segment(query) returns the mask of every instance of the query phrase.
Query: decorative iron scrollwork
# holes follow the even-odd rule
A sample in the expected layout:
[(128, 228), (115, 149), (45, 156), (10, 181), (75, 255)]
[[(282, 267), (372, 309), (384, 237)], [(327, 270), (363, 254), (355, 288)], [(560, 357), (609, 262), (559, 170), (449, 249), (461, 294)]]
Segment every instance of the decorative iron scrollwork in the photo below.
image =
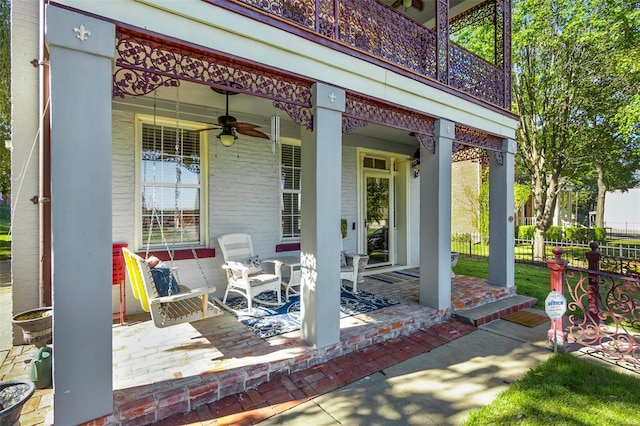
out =
[(416, 134), (416, 137), (423, 146), (428, 150), (433, 153), (435, 153), (435, 139), (433, 135), (421, 134)]
[[(587, 348), (589, 352), (599, 355), (624, 367), (640, 370), (640, 334), (634, 333), (629, 328), (640, 328), (640, 305), (637, 301), (640, 297), (640, 279), (607, 273), (568, 267), (565, 277), (568, 316), (567, 332), (569, 343), (575, 343)], [(594, 293), (589, 288), (596, 280), (598, 292)], [(595, 293), (598, 299), (592, 298)]]
[(179, 86), (179, 80), (168, 76), (164, 76), (147, 71), (121, 68), (117, 68), (114, 73), (113, 80), (113, 96), (123, 98), (127, 95), (134, 96), (142, 96), (151, 93), (159, 87), (175, 87)]
[(181, 80), (189, 81), (223, 89), (234, 86), (240, 91), (274, 100), (274, 106), (288, 113), (295, 122), (306, 127), (311, 128), (311, 82), (286, 76), (267, 68), (256, 65), (249, 65), (212, 52), (207, 52), (183, 45), (173, 44), (165, 41), (160, 42), (150, 37), (135, 32), (118, 29), (116, 36), (116, 49), (118, 54), (113, 80), (113, 96), (143, 96), (162, 86), (178, 86)]
[[(476, 129), (456, 123), (455, 138), (453, 146), (453, 161), (478, 160), (485, 165), (488, 161), (488, 152), (491, 152), (498, 163), (503, 164), (502, 146), (503, 142), (502, 138), (497, 137)], [(461, 146), (465, 147), (463, 150)]]
[(364, 122), (377, 124), (419, 134), (430, 135), (434, 134), (435, 119), (431, 117), (415, 112), (371, 99), (357, 94), (349, 92), (346, 97), (345, 111), (343, 116), (350, 120), (352, 124), (349, 130), (353, 131)]
[(477, 26), (492, 25), (495, 11), (495, 0), (490, 0), (481, 3), (452, 18), (450, 22), (450, 33), (454, 33), (471, 26)]
[(294, 122), (299, 125), (304, 127), (309, 130), (313, 130), (313, 116), (310, 108), (305, 107), (285, 102), (279, 101), (274, 101), (273, 106), (287, 113)]

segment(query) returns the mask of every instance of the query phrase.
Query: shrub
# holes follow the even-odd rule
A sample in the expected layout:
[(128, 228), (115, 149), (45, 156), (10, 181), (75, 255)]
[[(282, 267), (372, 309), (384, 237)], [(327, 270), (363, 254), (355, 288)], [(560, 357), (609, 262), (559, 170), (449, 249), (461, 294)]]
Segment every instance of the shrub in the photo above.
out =
[(566, 228), (565, 233), (566, 239), (573, 242), (589, 242), (595, 240), (595, 230), (591, 228)]
[(548, 241), (559, 241), (563, 239), (563, 232), (561, 227), (559, 226), (550, 226), (545, 233), (545, 239)]
[(526, 239), (530, 240), (534, 238), (535, 232), (535, 226), (529, 225), (525, 225), (523, 226), (519, 226), (518, 229), (517, 238), (520, 239)]
[(606, 241), (607, 237), (607, 233), (605, 228), (601, 227), (595, 227), (594, 230), (595, 241), (602, 242)]
[(471, 240), (471, 235), (467, 233), (458, 233), (460, 234), (456, 234), (452, 235), (451, 240), (452, 242), (461, 243), (469, 243)]

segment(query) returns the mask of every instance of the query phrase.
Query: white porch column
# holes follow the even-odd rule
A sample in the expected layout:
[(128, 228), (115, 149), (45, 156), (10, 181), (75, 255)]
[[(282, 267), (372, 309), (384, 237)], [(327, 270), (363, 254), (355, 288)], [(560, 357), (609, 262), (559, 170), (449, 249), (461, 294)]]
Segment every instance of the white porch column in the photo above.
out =
[(503, 162), (502, 166), (496, 159), (493, 154), (489, 154), (490, 167), (489, 174), (489, 252), (489, 283), (496, 286), (509, 287), (514, 285), (514, 167), (514, 161), (516, 150), (516, 142), (511, 139), (504, 139), (502, 153)]
[(420, 303), (441, 310), (451, 308), (451, 265), (450, 261), (451, 245), (451, 184), (452, 162), (452, 142), (455, 136), (455, 123), (443, 119), (436, 121), (435, 132), (435, 154), (421, 145), (420, 205)]
[(316, 83), (312, 88), (313, 116), (313, 131), (302, 130), (302, 218), (301, 241), (301, 333), (304, 340), (319, 348), (339, 342), (340, 338), (339, 310), (340, 298), (340, 237), (342, 142), (342, 113), (345, 108), (345, 91), (320, 83)]
[(113, 412), (112, 372), (111, 289), (112, 259), (111, 253), (112, 231), (111, 181), (112, 141), (111, 115), (112, 85), (112, 60), (114, 56), (115, 25), (53, 6), (46, 8), (46, 28), (45, 41), (49, 47), (50, 61), (52, 250), (53, 278), (53, 341), (54, 421), (56, 425), (79, 424)]

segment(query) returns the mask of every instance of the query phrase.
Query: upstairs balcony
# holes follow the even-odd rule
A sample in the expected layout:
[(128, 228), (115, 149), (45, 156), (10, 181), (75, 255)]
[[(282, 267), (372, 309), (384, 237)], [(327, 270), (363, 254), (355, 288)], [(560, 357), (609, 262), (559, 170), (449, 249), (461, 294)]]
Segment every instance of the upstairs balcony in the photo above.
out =
[[(401, 0), (202, 0), (209, 3), (231, 10), (344, 53), (375, 64), (431, 86), (498, 110), (511, 110), (511, 0), (412, 0), (412, 5), (406, 9)], [(484, 42), (480, 50), (477, 43), (466, 48), (452, 40), (472, 40), (480, 35)], [(471, 52), (471, 48), (479, 50), (483, 57)]]

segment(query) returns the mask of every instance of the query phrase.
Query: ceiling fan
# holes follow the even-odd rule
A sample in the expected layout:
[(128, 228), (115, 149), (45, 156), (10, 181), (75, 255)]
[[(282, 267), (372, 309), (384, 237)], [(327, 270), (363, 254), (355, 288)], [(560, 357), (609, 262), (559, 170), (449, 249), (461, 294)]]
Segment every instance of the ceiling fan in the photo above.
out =
[(423, 9), (423, 1), (421, 0), (395, 0), (391, 6), (395, 8), (402, 6), (406, 9), (413, 7), (420, 11), (424, 10)]
[(269, 136), (262, 132), (254, 129), (261, 127), (254, 124), (242, 122), (238, 122), (235, 117), (229, 115), (229, 96), (238, 94), (237, 92), (233, 92), (212, 87), (211, 89), (218, 93), (226, 95), (226, 111), (224, 115), (218, 117), (218, 125), (216, 126), (195, 130), (199, 132), (217, 129), (221, 129), (222, 131), (217, 137), (225, 147), (231, 147), (238, 138), (237, 134), (241, 134), (247, 136), (266, 139), (270, 139)]

